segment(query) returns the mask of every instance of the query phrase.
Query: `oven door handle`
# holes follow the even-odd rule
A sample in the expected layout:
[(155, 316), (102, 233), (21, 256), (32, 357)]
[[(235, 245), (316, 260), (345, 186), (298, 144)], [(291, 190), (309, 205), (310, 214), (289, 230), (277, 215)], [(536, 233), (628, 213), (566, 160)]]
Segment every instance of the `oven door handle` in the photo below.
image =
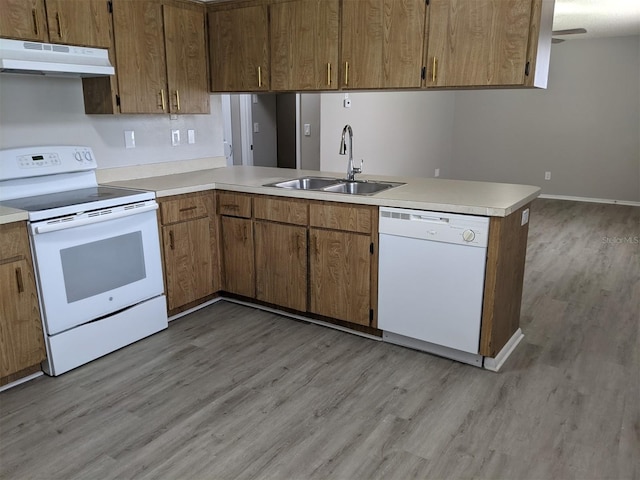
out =
[(122, 211), (99, 216), (81, 219), (68, 222), (62, 222), (35, 226), (34, 230), (35, 234), (43, 234), (78, 227), (85, 226), (134, 215), (156, 210), (158, 209), (158, 204), (154, 202), (154, 204)]

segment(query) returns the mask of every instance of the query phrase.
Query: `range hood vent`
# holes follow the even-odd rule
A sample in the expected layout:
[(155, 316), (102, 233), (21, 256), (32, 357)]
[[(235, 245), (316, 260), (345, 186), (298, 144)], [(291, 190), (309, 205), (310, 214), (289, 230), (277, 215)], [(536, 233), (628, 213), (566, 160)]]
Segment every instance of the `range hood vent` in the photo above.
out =
[(108, 50), (104, 49), (64, 45), (5, 39), (0, 39), (0, 73), (14, 73), (69, 77), (97, 77), (114, 75), (115, 71), (108, 58)]

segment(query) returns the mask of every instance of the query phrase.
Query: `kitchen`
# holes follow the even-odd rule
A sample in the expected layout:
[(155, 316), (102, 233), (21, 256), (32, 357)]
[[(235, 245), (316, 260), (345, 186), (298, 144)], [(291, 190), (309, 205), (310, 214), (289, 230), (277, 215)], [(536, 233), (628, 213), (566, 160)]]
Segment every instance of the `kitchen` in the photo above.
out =
[[(104, 162), (108, 162), (104, 167), (114, 167), (123, 166), (127, 164), (144, 164), (155, 163), (159, 161), (180, 159), (183, 160), (190, 160), (194, 158), (211, 157), (223, 157), (223, 151), (222, 153), (220, 126), (217, 134), (212, 134), (212, 136), (219, 135), (217, 141), (213, 142), (211, 148), (207, 148), (206, 145), (210, 138), (209, 134), (200, 134), (201, 128), (197, 122), (201, 121), (205, 121), (198, 116), (183, 118), (179, 115), (178, 120), (173, 121), (167, 118), (158, 119), (151, 116), (140, 118), (133, 117), (125, 120), (115, 119), (111, 117), (107, 118), (88, 116), (83, 115), (81, 91), (78, 81), (73, 81), (76, 85), (65, 83), (69, 80), (55, 79), (42, 79), (38, 78), (32, 80), (40, 82), (37, 88), (33, 88), (33, 84), (29, 85), (25, 82), (31, 82), (31, 79), (23, 78), (20, 85), (15, 84), (11, 85), (11, 95), (5, 95), (3, 89), (1, 93), (2, 102), (0, 111), (2, 114), (2, 144), (3, 148), (13, 146), (34, 143), (32, 133), (35, 129), (34, 126), (38, 126), (37, 131), (43, 138), (42, 142), (38, 141), (37, 143), (47, 144), (48, 143), (59, 143), (61, 139), (67, 139), (66, 143), (77, 143), (78, 134), (86, 135), (87, 141), (83, 142), (93, 146), (100, 163)], [(595, 48), (603, 53), (615, 51), (618, 56), (622, 52), (630, 52), (630, 56), (625, 58), (629, 58), (633, 59), (635, 54), (635, 66), (637, 67), (637, 38), (621, 39), (583, 40), (588, 44), (581, 48), (578, 43), (573, 41), (560, 45), (554, 54), (561, 55), (560, 47), (564, 48), (569, 47), (565, 57), (557, 57), (558, 67), (569, 61), (571, 57), (577, 55), (587, 61), (584, 57), (589, 57), (585, 54)], [(631, 163), (630, 170), (625, 170), (615, 169), (608, 163), (607, 172), (618, 176), (608, 182), (602, 182), (594, 181), (599, 187), (604, 188), (608, 185), (611, 189), (607, 192), (592, 189), (591, 191), (576, 191), (568, 188), (555, 190), (551, 189), (548, 193), (560, 195), (589, 197), (604, 198), (609, 198), (632, 202), (637, 201), (637, 197), (630, 196), (626, 193), (621, 193), (618, 197), (616, 187), (619, 185), (624, 185), (626, 180), (633, 181), (637, 176), (638, 169), (636, 160), (635, 164)], [(455, 95), (455, 109), (459, 108), (463, 108), (462, 113), (469, 112), (471, 107), (464, 109), (465, 105), (459, 106), (458, 103), (459, 96), (466, 97), (468, 102), (475, 102), (473, 95), (487, 96), (486, 102), (477, 106), (477, 108), (482, 108), (481, 112), (491, 113), (487, 109), (489, 104), (495, 103), (499, 99), (501, 92), (457, 92), (453, 94), (450, 92), (432, 92), (428, 94), (415, 94), (411, 93), (393, 94), (384, 94), (384, 98), (379, 100), (384, 103), (388, 95), (392, 97), (388, 103), (393, 104), (393, 97), (400, 98), (402, 101), (404, 94), (413, 100), (420, 97), (426, 97), (421, 101), (434, 103), (439, 102), (446, 103), (447, 97), (451, 97)], [(356, 155), (361, 155), (366, 158), (365, 167), (366, 171), (377, 174), (376, 169), (385, 162), (381, 158), (366, 151), (369, 145), (385, 146), (393, 143), (381, 137), (378, 139), (365, 138), (368, 134), (366, 124), (358, 123), (348, 120), (353, 124), (357, 140)], [(346, 165), (345, 159), (337, 154), (339, 135), (339, 131), (346, 122), (341, 120), (332, 125), (330, 123), (330, 128), (321, 128), (321, 132), (329, 131), (331, 127), (339, 130), (334, 134), (328, 134), (329, 139), (326, 143), (326, 151), (329, 153), (323, 154), (323, 160), (326, 156), (328, 162), (334, 162), (335, 167), (322, 165), (322, 170), (333, 171), (342, 171)], [(404, 457), (407, 461), (407, 468), (417, 467), (416, 461), (420, 458), (432, 458), (435, 453), (447, 448), (452, 448), (450, 455), (454, 453), (456, 443), (429, 447), (425, 445), (423, 448), (415, 447), (412, 449), (405, 449), (398, 453), (404, 452)], [(185, 136), (186, 130), (193, 126), (196, 131), (196, 142), (195, 146), (184, 144), (177, 147), (170, 147), (169, 136), (169, 132), (173, 127), (173, 122), (185, 122), (184, 126), (181, 125), (180, 128)], [(373, 421), (378, 427), (378, 432), (383, 434), (388, 431), (392, 434), (395, 432), (399, 435), (401, 431), (404, 417), (400, 414), (389, 417), (398, 419), (392, 424), (380, 423), (380, 418), (376, 420), (372, 417), (361, 417), (361, 422), (355, 417), (354, 422), (362, 427), (370, 424), (371, 428), (375, 428)], [(341, 445), (351, 445), (351, 450), (347, 449), (341, 459), (352, 458), (368, 458), (367, 456), (373, 454), (368, 448), (375, 448), (376, 444), (376, 438), (372, 436), (369, 442), (365, 442), (360, 445), (356, 445), (347, 441), (349, 438), (349, 432), (345, 432), (345, 443), (337, 442)], [(106, 372), (100, 373), (93, 369), (91, 373), (79, 374), (79, 383), (75, 385), (71, 385), (72, 388), (79, 391), (88, 387), (95, 388), (99, 379), (106, 389), (109, 385), (109, 378), (105, 378)], [(447, 375), (441, 371), (442, 378), (448, 378), (448, 383), (457, 379), (465, 384), (473, 383), (475, 377), (477, 383), (481, 380), (474, 376), (479, 374), (474, 370), (470, 373), (463, 373), (462, 366), (455, 365), (451, 367), (451, 362), (447, 362), (448, 367)], [(358, 366), (362, 362), (372, 364), (366, 360), (374, 361), (381, 352), (371, 351), (368, 355), (364, 355), (359, 358), (354, 358), (354, 364), (348, 371), (353, 373), (343, 380), (348, 384), (349, 380), (355, 382), (369, 388), (373, 388), (373, 385), (363, 384), (363, 380), (358, 381), (358, 377), (357, 373), (362, 373)], [(184, 362), (179, 361), (182, 355), (171, 349), (171, 343), (164, 339), (156, 339), (154, 337), (148, 341), (160, 343), (154, 343), (147, 348), (153, 351), (163, 350), (168, 355), (177, 354), (177, 363), (183, 366)], [(491, 454), (489, 464), (494, 466), (497, 472), (500, 472), (500, 466), (509, 464), (510, 456), (498, 448), (494, 448), (490, 450)], [(529, 356), (522, 354), (519, 362), (515, 362), (511, 368), (516, 369), (522, 369), (526, 370), (526, 366), (530, 363), (535, 355), (537, 343), (527, 344), (525, 351), (531, 355)], [(340, 342), (348, 342), (340, 337), (329, 337), (333, 339), (323, 346), (322, 342), (314, 348), (327, 350), (329, 344), (338, 343), (344, 346), (344, 352), (347, 357), (354, 356), (350, 349), (356, 348), (362, 350), (364, 346), (357, 344), (346, 345)], [(540, 176), (548, 168), (542, 165), (531, 175), (538, 175), (535, 180), (523, 179), (525, 177), (497, 178), (502, 181), (511, 181), (516, 183), (544, 184)], [(123, 130), (135, 130), (138, 143), (136, 149), (126, 151), (123, 146), (122, 133)], [(242, 447), (248, 439), (245, 436), (243, 441), (241, 438), (239, 444), (240, 450), (234, 451), (225, 451), (227, 456), (218, 460), (223, 464), (228, 464), (230, 469), (233, 464), (233, 458), (237, 459), (239, 455), (242, 455)], [(634, 65), (631, 61), (629, 66), (623, 66), (619, 65), (615, 75), (616, 80), (621, 82), (628, 77), (628, 73), (637, 75), (638, 68), (634, 69)], [(137, 413), (129, 413), (123, 416), (132, 419), (139, 414), (142, 419), (145, 413), (153, 415), (161, 413), (158, 411), (153, 411), (150, 406), (146, 413), (139, 404), (137, 410), (134, 405), (130, 408)], [(172, 409), (176, 412), (181, 412), (180, 401), (185, 401), (184, 397), (177, 396), (169, 400), (166, 406), (167, 412)], [(251, 317), (259, 314), (252, 311), (246, 313), (233, 307), (232, 311), (228, 315), (229, 319), (244, 316), (248, 317), (246, 321), (251, 323)], [(255, 334), (258, 332), (260, 327), (256, 324), (248, 323), (246, 331), (234, 333), (242, 337), (235, 340), (240, 343), (244, 337), (250, 336), (251, 330)], [(364, 104), (364, 102), (359, 102), (358, 95), (369, 96), (366, 105), (373, 106), (370, 102), (371, 94), (359, 94), (353, 93), (354, 104), (350, 112), (357, 113), (359, 106)], [(515, 94), (524, 96), (528, 95), (535, 96), (536, 92), (519, 92), (508, 92), (503, 95), (507, 98), (502, 102), (504, 106), (516, 101), (509, 98)], [(311, 462), (320, 462), (324, 458), (331, 458), (331, 447), (327, 445), (326, 449), (319, 452), (317, 457), (309, 460)], [(630, 405), (622, 406), (619, 413), (627, 420), (633, 417), (634, 411)], [(470, 175), (474, 168), (479, 168), (475, 165), (458, 164), (459, 172)], [(114, 460), (107, 455), (98, 459), (94, 464), (97, 469), (102, 461), (103, 466), (110, 463)], [(601, 81), (593, 82), (600, 85), (607, 83), (603, 80), (614, 78), (614, 74), (611, 69), (601, 75), (605, 78)], [(389, 464), (389, 468), (399, 468), (398, 463), (403, 457), (396, 454), (389, 461), (394, 463)], [(121, 362), (114, 365), (116, 369), (125, 369), (135, 364), (135, 360), (131, 359), (131, 363)], [(301, 405), (311, 400), (307, 397), (301, 395), (297, 397), (292, 396), (290, 401), (299, 402)], [(101, 421), (109, 418), (109, 415), (115, 415), (115, 412), (104, 411), (101, 415), (96, 416), (96, 421)], [(455, 141), (451, 140), (455, 147), (448, 148), (461, 148), (465, 145), (458, 147), (460, 143), (468, 134), (468, 127), (464, 129), (465, 135)], [(355, 468), (355, 465), (346, 463), (341, 465), (343, 476), (348, 476), (349, 468)], [(461, 467), (472, 461), (471, 457), (465, 455), (464, 449), (458, 454), (462, 456), (462, 461)], [(476, 439), (472, 438), (465, 439), (456, 436), (458, 442), (466, 441), (466, 445), (472, 445), (476, 443)], [(268, 321), (276, 331), (283, 328), (277, 321), (283, 321), (270, 319)], [(327, 431), (319, 431), (315, 440), (329, 439)], [(270, 378), (269, 375), (275, 375), (277, 363), (272, 363), (273, 367), (265, 372), (266, 378)], [(490, 387), (497, 388), (496, 380), (492, 377), (484, 387), (491, 391)], [(136, 445), (141, 446), (145, 444), (143, 434), (137, 437), (137, 443), (132, 439), (132, 445)], [(10, 77), (0, 77), (0, 88), (5, 89)], [(545, 308), (551, 309), (546, 312), (552, 313), (561, 307), (553, 302)], [(327, 428), (338, 426), (340, 417), (334, 417), (334, 422), (327, 422)], [(447, 110), (453, 122), (461, 122), (461, 119), (455, 119), (455, 110), (452, 114), (450, 104)], [(614, 124), (618, 126), (612, 134), (619, 133), (622, 137), (624, 129), (619, 122)], [(401, 159), (403, 152), (399, 152), (392, 150), (399, 163), (398, 167), (402, 168)], [(595, 138), (591, 144), (592, 138), (580, 138), (581, 142), (585, 142), (589, 146), (595, 146)], [(447, 173), (446, 169), (452, 167), (445, 164), (440, 167), (443, 169), (443, 176), (452, 177), (451, 172)], [(470, 417), (468, 427), (477, 427), (476, 417)], [(431, 169), (436, 167), (429, 164), (428, 171), (425, 167), (424, 176), (431, 176), (433, 173)], [(554, 164), (554, 175), (551, 181), (555, 183), (557, 181), (555, 173), (556, 165), (562, 166), (562, 162), (558, 160)], [(325, 398), (324, 400), (320, 399), (319, 405), (331, 405), (330, 398)], [(319, 471), (318, 475), (323, 476), (330, 476), (330, 470), (325, 469)], [(563, 355), (568, 355), (571, 350), (569, 349), (566, 354), (556, 351), (552, 352), (555, 357), (563, 357)], [(426, 426), (435, 421), (433, 418), (426, 418), (421, 421)], [(17, 116), (14, 121), (13, 113), (11, 119), (7, 119), (5, 112), (16, 112)], [(412, 392), (414, 401), (417, 401), (418, 395), (412, 386), (408, 392)], [(572, 121), (585, 117), (580, 115), (580, 111), (576, 112), (569, 112), (575, 114)], [(146, 374), (151, 376), (152, 379), (157, 380), (158, 374), (154, 375), (152, 370), (147, 370)], [(559, 325), (548, 324), (550, 331), (558, 331)], [(632, 102), (626, 102), (632, 106), (621, 105), (625, 108), (633, 115)], [(572, 451), (576, 455), (584, 454), (585, 450), (576, 448)], [(50, 388), (56, 389), (63, 388), (60, 383), (52, 383)], [(127, 454), (124, 450), (120, 450), (120, 455), (113, 453), (117, 458), (121, 458)], [(553, 418), (539, 420), (545, 425), (549, 425)], [(490, 166), (491, 160), (490, 155), (484, 155), (486, 164)], [(178, 370), (173, 370), (176, 382), (180, 382)], [(78, 468), (90, 468), (88, 463), (82, 464), (79, 460)], [(340, 94), (327, 94), (328, 102), (332, 101), (331, 97), (338, 97)], [(526, 175), (529, 170), (523, 162), (522, 175)], [(418, 360), (409, 360), (409, 365), (421, 365)], [(480, 180), (492, 180), (495, 178), (483, 178), (479, 175), (483, 172), (475, 172), (478, 176)], [(216, 344), (220, 351), (228, 353), (230, 351), (223, 349), (224, 345)], [(64, 376), (57, 379), (49, 379), (57, 382), (59, 381), (68, 382)], [(589, 432), (589, 422), (579, 427)], [(532, 141), (526, 152), (531, 152), (536, 141)], [(213, 113), (209, 121), (214, 122), (220, 122)], [(435, 371), (436, 367), (427, 367), (433, 372), (437, 379), (439, 374)], [(279, 428), (284, 428), (288, 423), (280, 418), (281, 424)], [(545, 336), (548, 334), (543, 330), (538, 330), (537, 335)], [(217, 100), (217, 95), (211, 95), (212, 106)], [(31, 111), (25, 111), (24, 105), (33, 105)], [(452, 397), (439, 397), (435, 401), (440, 402)], [(147, 449), (153, 448), (161, 440), (158, 440), (154, 443), (152, 442)], [(633, 355), (638, 355), (632, 349), (630, 353), (632, 357), (626, 361), (633, 361)], [(556, 397), (558, 402), (568, 401), (568, 398)], [(587, 63), (584, 67), (585, 70), (593, 71), (590, 67), (591, 63)], [(247, 359), (241, 352), (238, 360), (246, 361)], [(618, 89), (621, 96), (625, 89), (624, 84)], [(203, 148), (203, 152), (193, 152), (192, 148)], [(172, 390), (169, 385), (163, 387), (159, 385), (156, 388)], [(589, 60), (594, 63), (603, 58), (603, 56)], [(442, 364), (443, 360), (434, 359), (433, 361), (438, 365)], [(451, 428), (461, 426), (453, 421), (450, 425)], [(272, 424), (266, 419), (262, 426), (265, 427)], [(199, 468), (206, 468), (208, 461), (204, 461)], [(434, 94), (443, 97), (436, 100), (431, 98)], [(402, 143), (393, 145), (394, 148), (403, 148)], [(245, 356), (250, 354), (253, 350), (243, 350)], [(297, 450), (305, 451), (305, 446), (303, 443)], [(442, 476), (445, 476), (449, 470), (440, 470)], [(482, 122), (475, 122), (475, 128), (482, 126)], [(195, 346), (199, 343), (205, 343), (204, 337), (201, 341), (196, 341)], [(563, 112), (560, 111), (553, 114), (559, 117)], [(515, 171), (509, 174), (516, 176), (515, 167), (510, 167)], [(448, 435), (449, 430), (445, 429), (442, 435)], [(538, 101), (542, 95), (538, 94), (534, 101)], [(593, 97), (596, 93), (588, 92), (589, 97)], [(421, 110), (421, 115), (424, 120), (425, 110)], [(110, 357), (105, 357), (105, 362), (111, 362)], [(400, 382), (399, 386), (406, 389), (406, 385)], [(412, 435), (417, 435), (420, 429), (416, 429)], [(157, 147), (161, 142), (167, 146), (163, 147)], [(420, 380), (425, 382), (429, 379), (428, 376)], [(476, 435), (482, 430), (473, 429)], [(227, 324), (225, 328), (232, 329), (232, 325)], [(552, 74), (551, 81), (553, 81), (553, 62), (551, 70)], [(501, 417), (495, 417), (493, 421), (499, 421)], [(358, 432), (357, 427), (354, 427), (354, 435)], [(262, 434), (266, 434), (269, 430), (265, 428)], [(121, 475), (126, 476), (131, 476), (122, 471)], [(608, 111), (601, 108), (601, 112), (604, 114)], [(122, 355), (126, 350), (113, 355)], [(611, 157), (611, 162), (615, 161), (615, 155)], [(182, 334), (183, 335), (190, 336), (189, 331)], [(617, 112), (621, 106), (619, 103), (616, 107)], [(571, 158), (567, 159), (568, 165), (571, 164)], [(510, 385), (505, 378), (506, 388)], [(69, 128), (63, 126), (69, 126), (74, 130), (69, 132)], [(485, 148), (488, 150), (492, 147), (488, 144)], [(534, 220), (536, 216), (535, 210), (532, 214)], [(244, 428), (249, 428), (250, 424), (246, 423)], [(374, 374), (369, 370), (365, 370), (370, 375)], [(250, 464), (254, 466), (259, 465), (259, 462)], [(442, 109), (434, 113), (442, 114)], [(321, 376), (330, 375), (326, 371)], [(271, 422), (276, 422), (279, 418), (274, 418)], [(593, 121), (593, 117), (584, 120)], [(177, 328), (181, 322), (175, 322)], [(325, 333), (323, 329), (323, 335), (329, 335), (329, 332)], [(189, 422), (194, 422), (198, 420), (194, 418)], [(204, 147), (199, 142), (206, 142)], [(550, 348), (551, 343), (548, 343), (546, 348)], [(459, 405), (459, 408), (464, 409), (464, 405)], [(179, 422), (179, 415), (174, 421)], [(295, 477), (295, 470), (290, 474)], [(470, 137), (469, 141), (478, 139)], [(518, 438), (516, 438), (514, 443), (518, 444)], [(453, 392), (448, 392), (447, 395), (453, 395)], [(397, 121), (396, 117), (389, 121)], [(531, 153), (527, 154), (535, 155), (535, 150)], [(259, 402), (252, 404), (255, 406), (260, 404)], [(248, 475), (251, 471), (247, 471), (244, 475)], [(460, 472), (456, 475), (460, 476), (464, 474)], [(388, 375), (392, 373), (388, 370), (386, 370)], [(206, 469), (201, 474), (206, 475)], [(265, 476), (270, 470), (265, 470)], [(47, 108), (50, 104), (54, 108)], [(455, 132), (448, 135), (455, 136)], [(135, 160), (143, 156), (142, 160)], [(362, 472), (359, 476), (366, 476)], [(456, 476), (452, 472), (449, 476)], [(313, 442), (314, 445), (320, 445), (316, 442)], [(633, 82), (634, 76), (629, 80)], [(571, 93), (564, 91), (565, 95)], [(635, 157), (637, 160), (637, 149), (636, 151)], [(494, 176), (496, 173), (497, 169), (494, 169)], [(236, 411), (234, 417), (240, 412)], [(203, 325), (199, 332), (202, 333)], [(387, 355), (389, 350), (384, 350)], [(613, 377), (618, 378), (618, 373)], [(634, 388), (632, 383), (629, 388)], [(110, 394), (115, 396), (115, 391)], [(625, 476), (623, 471), (620, 476)], [(552, 62), (555, 60), (552, 54)], [(525, 328), (525, 334), (528, 335), (528, 333)], [(560, 348), (556, 342), (556, 348)], [(254, 349), (260, 346), (254, 345)], [(215, 363), (214, 358), (210, 362)], [(312, 392), (306, 392), (307, 396)], [(253, 416), (252, 421), (257, 420)], [(292, 437), (292, 441), (295, 441), (295, 437)], [(140, 465), (144, 461), (140, 459)], [(543, 123), (538, 120), (537, 124)], [(610, 114), (614, 116), (615, 111)], [(172, 332), (170, 327), (168, 333)], [(468, 412), (470, 407), (466, 406)], [(147, 434), (153, 436), (152, 432)], [(74, 104), (77, 107), (71, 108)], [(633, 83), (629, 86), (633, 88)], [(570, 91), (572, 89), (568, 88), (566, 90)], [(610, 96), (615, 94), (610, 92)], [(628, 98), (628, 94), (623, 96)], [(508, 123), (507, 118), (504, 123)], [(549, 123), (553, 120), (549, 118)], [(562, 125), (557, 125), (558, 129)], [(377, 167), (375, 162), (379, 162)], [(457, 165), (453, 161), (452, 165)], [(330, 356), (332, 352), (327, 352)], [(381, 370), (382, 375), (385, 370)], [(514, 381), (513, 376), (510, 381)], [(259, 381), (259, 377), (254, 380)], [(431, 377), (431, 381), (436, 380)], [(4, 396), (2, 400), (4, 406)], [(67, 421), (72, 420), (67, 417)], [(535, 418), (529, 420), (533, 422)], [(582, 441), (587, 441), (583, 437)], [(165, 463), (167, 469), (169, 465)], [(620, 64), (625, 63), (621, 60)], [(546, 92), (554, 91), (551, 89)], [(549, 117), (545, 117), (545, 122), (548, 118)], [(622, 450), (623, 445), (619, 446)], [(637, 90), (637, 81), (635, 87)], [(518, 388), (513, 387), (515, 391)], [(226, 470), (230, 472), (235, 470)], [(537, 470), (543, 472), (546, 470)], [(535, 331), (530, 334), (534, 335)], [(196, 397), (197, 393), (193, 392)], [(267, 401), (264, 397), (262, 400)], [(300, 419), (300, 417), (291, 417), (296, 418)], [(291, 451), (295, 452), (296, 448)], [(211, 111), (215, 111), (213, 107)], [(548, 318), (545, 322), (549, 322)], [(321, 381), (320, 385), (324, 385)], [(540, 468), (544, 468), (541, 464)], [(336, 475), (341, 472), (339, 470)], [(21, 87), (25, 84), (24, 88)]]

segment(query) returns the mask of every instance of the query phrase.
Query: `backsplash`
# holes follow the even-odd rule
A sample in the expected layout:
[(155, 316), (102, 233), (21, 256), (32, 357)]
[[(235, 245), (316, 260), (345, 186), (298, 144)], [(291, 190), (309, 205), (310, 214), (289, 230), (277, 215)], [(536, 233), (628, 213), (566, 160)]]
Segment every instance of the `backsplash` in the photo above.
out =
[[(171, 120), (169, 115), (85, 115), (84, 110), (81, 79), (2, 74), (0, 78), (0, 149), (32, 145), (61, 144), (87, 145), (93, 148), (99, 169), (204, 158), (224, 157), (223, 144), (223, 125), (220, 95), (211, 95), (211, 115), (179, 115), (176, 120)], [(134, 130), (136, 148), (125, 149), (124, 132), (128, 130)], [(181, 145), (171, 146), (171, 130), (180, 130)], [(190, 128), (195, 131), (195, 144), (187, 144), (187, 132)]]

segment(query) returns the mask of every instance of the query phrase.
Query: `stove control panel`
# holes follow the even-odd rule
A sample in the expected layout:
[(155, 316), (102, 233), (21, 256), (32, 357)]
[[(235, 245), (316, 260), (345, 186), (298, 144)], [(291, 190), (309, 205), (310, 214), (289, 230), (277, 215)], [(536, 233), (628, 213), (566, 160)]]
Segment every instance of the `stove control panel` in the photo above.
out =
[(29, 147), (0, 150), (0, 180), (27, 178), (37, 176), (67, 173), (88, 170), (96, 170), (97, 164), (92, 149), (86, 146), (47, 146), (43, 147)]

